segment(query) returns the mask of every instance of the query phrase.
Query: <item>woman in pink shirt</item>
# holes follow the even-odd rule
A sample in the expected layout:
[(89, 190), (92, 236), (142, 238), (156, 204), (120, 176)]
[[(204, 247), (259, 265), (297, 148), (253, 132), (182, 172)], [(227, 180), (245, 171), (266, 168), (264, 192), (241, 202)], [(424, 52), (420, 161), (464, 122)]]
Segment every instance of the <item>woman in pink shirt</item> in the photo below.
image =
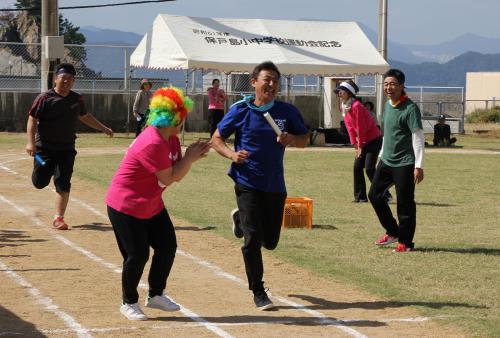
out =
[(220, 86), (220, 82), (217, 78), (212, 81), (212, 87), (208, 88), (207, 92), (209, 101), (208, 112), (209, 110), (208, 120), (210, 128), (210, 135), (211, 137), (217, 128), (217, 124), (222, 120), (224, 113), (224, 102), (226, 101), (227, 97), (223, 89), (219, 88)]
[(356, 151), (353, 170), (354, 178), (354, 202), (358, 203), (363, 202), (368, 202), (366, 191), (366, 186), (364, 174), (364, 168), (370, 181), (373, 177), (378, 156), (382, 146), (382, 136), (374, 118), (362, 103), (357, 99), (356, 95), (359, 90), (358, 86), (351, 80), (341, 82), (334, 91), (340, 98), (342, 107), (342, 111), (345, 116), (344, 121), (350, 138), (350, 142), (354, 147)]
[(169, 311), (179, 310), (179, 306), (164, 295), (167, 279), (174, 261), (177, 244), (173, 225), (162, 199), (162, 192), (172, 183), (180, 181), (188, 172), (194, 162), (206, 155), (210, 147), (209, 142), (199, 141), (190, 145), (183, 156), (177, 135), (188, 113), (192, 108), (193, 102), (183, 95), (181, 90), (174, 88), (161, 88), (155, 92), (152, 98), (146, 127), (129, 147), (110, 185), (106, 197), (107, 210), (123, 260), (122, 281), (122, 304), (119, 311), (130, 320), (147, 320), (146, 316), (139, 306), (137, 287), (140, 281), (145, 265), (149, 258), (149, 247), (153, 248), (154, 252), (148, 277), (149, 287), (148, 295), (145, 301), (145, 306)]

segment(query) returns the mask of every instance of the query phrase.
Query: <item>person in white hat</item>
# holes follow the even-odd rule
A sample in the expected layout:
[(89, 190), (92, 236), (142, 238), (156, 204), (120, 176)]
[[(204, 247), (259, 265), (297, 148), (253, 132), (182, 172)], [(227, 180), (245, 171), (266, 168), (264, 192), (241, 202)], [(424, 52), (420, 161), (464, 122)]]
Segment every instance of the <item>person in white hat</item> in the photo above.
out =
[(334, 91), (340, 97), (344, 117), (344, 121), (349, 135), (350, 142), (354, 147), (356, 151), (353, 169), (354, 181), (354, 198), (353, 202), (358, 203), (368, 202), (364, 172), (365, 170), (370, 182), (373, 178), (377, 158), (382, 146), (382, 136), (376, 122), (366, 107), (357, 99), (356, 95), (359, 90), (358, 86), (351, 79), (340, 83)]

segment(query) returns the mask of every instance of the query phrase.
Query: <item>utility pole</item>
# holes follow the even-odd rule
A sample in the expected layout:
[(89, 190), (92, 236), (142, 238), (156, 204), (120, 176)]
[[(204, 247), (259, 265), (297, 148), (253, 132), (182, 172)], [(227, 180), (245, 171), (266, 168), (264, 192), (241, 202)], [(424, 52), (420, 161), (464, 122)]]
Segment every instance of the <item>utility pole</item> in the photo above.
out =
[[(58, 0), (41, 0), (41, 41), (42, 45), (41, 62), (41, 91), (43, 92), (52, 87), (52, 82), (54, 66), (59, 62), (59, 58), (64, 55), (60, 55), (60, 48), (53, 49), (51, 37), (55, 37), (59, 36), (59, 25), (58, 4)], [(56, 56), (52, 51), (57, 50)]]
[[(378, 50), (382, 57), (387, 61), (387, 14), (388, 0), (379, 0), (379, 9), (378, 32)], [(376, 85), (377, 107), (376, 105), (377, 119), (380, 124), (381, 123), (383, 114), (383, 104), (384, 100), (383, 85), (383, 79), (381, 74), (376, 76), (377, 81)]]

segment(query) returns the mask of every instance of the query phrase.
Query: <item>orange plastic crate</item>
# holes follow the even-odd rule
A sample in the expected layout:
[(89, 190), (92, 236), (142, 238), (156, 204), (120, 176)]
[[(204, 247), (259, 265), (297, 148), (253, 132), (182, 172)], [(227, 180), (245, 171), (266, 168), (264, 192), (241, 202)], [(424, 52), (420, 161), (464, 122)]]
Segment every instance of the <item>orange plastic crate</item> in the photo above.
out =
[(285, 203), (282, 225), (283, 228), (299, 228), (304, 227), (312, 230), (312, 223), (313, 201), (312, 199), (305, 197), (287, 197)]

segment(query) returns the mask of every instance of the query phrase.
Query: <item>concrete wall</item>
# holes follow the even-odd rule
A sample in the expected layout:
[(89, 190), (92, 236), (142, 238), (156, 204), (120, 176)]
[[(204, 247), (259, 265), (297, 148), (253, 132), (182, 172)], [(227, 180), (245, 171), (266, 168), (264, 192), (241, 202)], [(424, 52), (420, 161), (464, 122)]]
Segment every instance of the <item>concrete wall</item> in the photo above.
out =
[[(129, 130), (134, 133), (135, 127), (135, 120), (132, 115), (132, 106), (134, 97), (122, 94), (85, 94), (84, 99), (88, 109), (95, 117), (105, 124), (111, 127), (115, 132), (125, 132), (127, 124), (127, 115), (129, 110), (130, 118)], [(25, 131), (27, 118), (27, 112), (38, 93), (0, 92), (0, 131), (20, 132)], [(316, 96), (294, 96), (290, 98), (289, 102), (297, 106), (302, 113), (306, 124), (314, 128), (319, 126), (319, 119), (322, 118), (323, 110), (321, 99)], [(208, 114), (208, 97), (203, 94), (190, 95), (194, 102), (194, 109), (188, 116), (186, 127), (186, 131), (208, 131), (208, 124), (207, 120)], [(230, 96), (228, 99), (228, 107), (234, 102), (240, 99), (240, 96)], [(82, 124), (79, 124), (79, 131), (89, 131), (92, 130)], [(285, 100), (285, 97), (279, 97), (278, 100)]]
[(491, 108), (496, 105), (500, 105), (500, 72), (466, 72), (466, 115), (477, 109)]
[[(127, 112), (128, 96), (120, 94), (95, 94), (84, 96), (88, 110), (101, 121), (119, 132), (125, 131)], [(37, 95), (37, 93), (0, 92), (0, 131), (7, 131), (16, 132), (25, 131), (28, 113), (28, 111)], [(79, 126), (81, 131), (91, 130), (83, 124)]]

